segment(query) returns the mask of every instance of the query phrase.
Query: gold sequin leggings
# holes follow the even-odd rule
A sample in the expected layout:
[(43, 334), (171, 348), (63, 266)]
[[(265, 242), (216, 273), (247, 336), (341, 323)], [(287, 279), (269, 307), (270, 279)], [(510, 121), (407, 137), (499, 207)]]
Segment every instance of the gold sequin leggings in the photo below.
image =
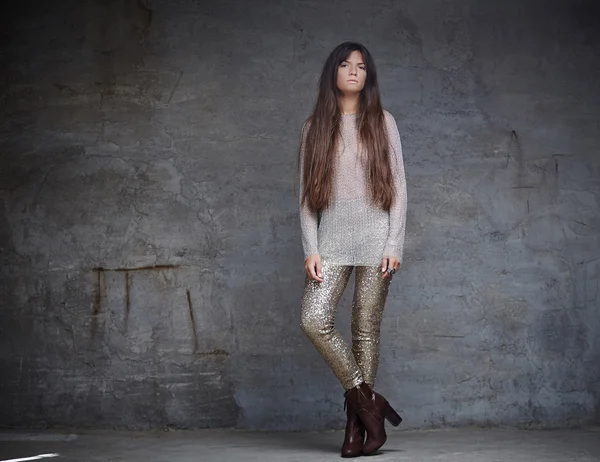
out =
[[(323, 261), (323, 282), (306, 279), (302, 302), (301, 327), (333, 371), (344, 388), (348, 390), (364, 381), (373, 388), (379, 361), (379, 346), (381, 321), (391, 277), (383, 279), (380, 266), (351, 266), (329, 265)], [(338, 302), (354, 269), (356, 273), (355, 288), (353, 299), (351, 324), (352, 340), (351, 348), (334, 327), (335, 315)]]

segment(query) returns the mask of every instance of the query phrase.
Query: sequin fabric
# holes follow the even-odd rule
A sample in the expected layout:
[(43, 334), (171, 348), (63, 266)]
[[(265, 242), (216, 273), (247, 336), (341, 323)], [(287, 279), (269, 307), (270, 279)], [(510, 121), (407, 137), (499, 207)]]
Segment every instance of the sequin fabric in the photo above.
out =
[[(340, 140), (338, 146), (334, 177), (332, 205), (319, 212), (313, 212), (305, 205), (300, 204), (300, 217), (303, 248), (305, 258), (313, 254), (320, 254), (321, 258), (338, 265), (365, 266), (380, 264), (383, 257), (396, 257), (402, 262), (404, 243), (407, 201), (406, 184), (400, 136), (394, 117), (388, 112), (384, 111), (385, 120), (392, 160), (392, 169), (396, 194), (394, 203), (389, 211), (385, 211), (371, 204), (367, 182), (365, 156), (358, 148), (357, 115), (343, 115), (340, 125)], [(309, 123), (304, 126), (301, 144), (301, 173), (305, 147), (305, 141)], [(301, 177), (300, 199), (303, 193)]]
[[(323, 283), (306, 278), (302, 301), (301, 324), (302, 329), (328, 364), (344, 388), (348, 390), (364, 381), (374, 387), (379, 360), (379, 349), (380, 327), (385, 303), (391, 278), (382, 279), (380, 266), (359, 266), (335, 265), (323, 260)], [(355, 269), (355, 289), (353, 298), (351, 323), (352, 339), (352, 347), (345, 341), (335, 327), (335, 318), (338, 302), (351, 276)]]

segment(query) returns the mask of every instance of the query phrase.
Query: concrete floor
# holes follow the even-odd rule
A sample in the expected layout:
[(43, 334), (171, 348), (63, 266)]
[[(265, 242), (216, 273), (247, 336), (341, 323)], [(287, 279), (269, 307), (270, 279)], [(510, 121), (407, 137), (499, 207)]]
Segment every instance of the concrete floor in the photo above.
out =
[[(339, 461), (338, 451), (343, 432), (299, 433), (274, 433), (227, 430), (207, 430), (200, 431), (136, 432), (94, 431), (79, 431), (71, 433), (6, 431), (0, 432), (0, 461), (30, 457), (42, 454), (59, 453), (58, 457), (39, 459), (43, 461), (112, 462), (207, 462), (248, 461), (267, 462), (300, 461)], [(389, 431), (389, 439), (379, 454), (369, 459), (375, 462), (394, 461), (429, 462), (547, 462), (600, 461), (600, 428), (543, 431), (532, 430), (464, 428), (426, 431)]]

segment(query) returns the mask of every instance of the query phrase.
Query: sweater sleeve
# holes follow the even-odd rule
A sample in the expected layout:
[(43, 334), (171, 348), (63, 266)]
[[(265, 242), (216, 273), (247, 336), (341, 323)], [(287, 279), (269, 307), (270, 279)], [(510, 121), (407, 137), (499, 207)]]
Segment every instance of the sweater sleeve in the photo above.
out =
[(389, 212), (390, 216), (389, 220), (390, 224), (388, 236), (384, 250), (383, 257), (397, 257), (402, 264), (405, 233), (407, 202), (407, 191), (401, 143), (399, 132), (394, 117), (386, 110), (385, 115), (386, 126), (388, 135), (395, 191), (395, 199)]
[(310, 124), (307, 120), (303, 126), (302, 130), (300, 152), (300, 163), (299, 167), (300, 171), (299, 188), (299, 207), (302, 241), (304, 256), (305, 259), (314, 254), (318, 254), (318, 246), (317, 235), (318, 223), (317, 212), (311, 211), (306, 203), (302, 204), (302, 199), (304, 195), (303, 172), (304, 162), (306, 147), (306, 138)]

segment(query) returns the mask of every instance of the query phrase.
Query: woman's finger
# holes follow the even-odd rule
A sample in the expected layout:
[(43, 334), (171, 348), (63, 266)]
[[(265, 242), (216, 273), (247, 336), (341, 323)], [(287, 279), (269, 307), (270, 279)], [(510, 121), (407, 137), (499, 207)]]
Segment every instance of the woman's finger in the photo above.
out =
[(318, 282), (323, 282), (321, 266), (319, 259), (311, 265), (312, 279)]
[(316, 262), (312, 262), (314, 263), (307, 265), (307, 273), (310, 279), (320, 282), (322, 282), (322, 278), (317, 275), (316, 266), (317, 266)]
[(316, 274), (321, 282), (323, 280), (322, 265), (320, 259), (319, 258), (316, 262)]
[(314, 266), (310, 265), (312, 266), (308, 266), (307, 271), (308, 277), (312, 280), (316, 280), (316, 276), (314, 268)]
[(383, 274), (383, 278), (386, 278), (388, 275), (387, 271), (389, 267), (389, 258), (383, 258), (382, 262), (382, 266), (381, 270)]
[(389, 260), (388, 258), (383, 258), (382, 263), (382, 273), (386, 272), (388, 268)]

